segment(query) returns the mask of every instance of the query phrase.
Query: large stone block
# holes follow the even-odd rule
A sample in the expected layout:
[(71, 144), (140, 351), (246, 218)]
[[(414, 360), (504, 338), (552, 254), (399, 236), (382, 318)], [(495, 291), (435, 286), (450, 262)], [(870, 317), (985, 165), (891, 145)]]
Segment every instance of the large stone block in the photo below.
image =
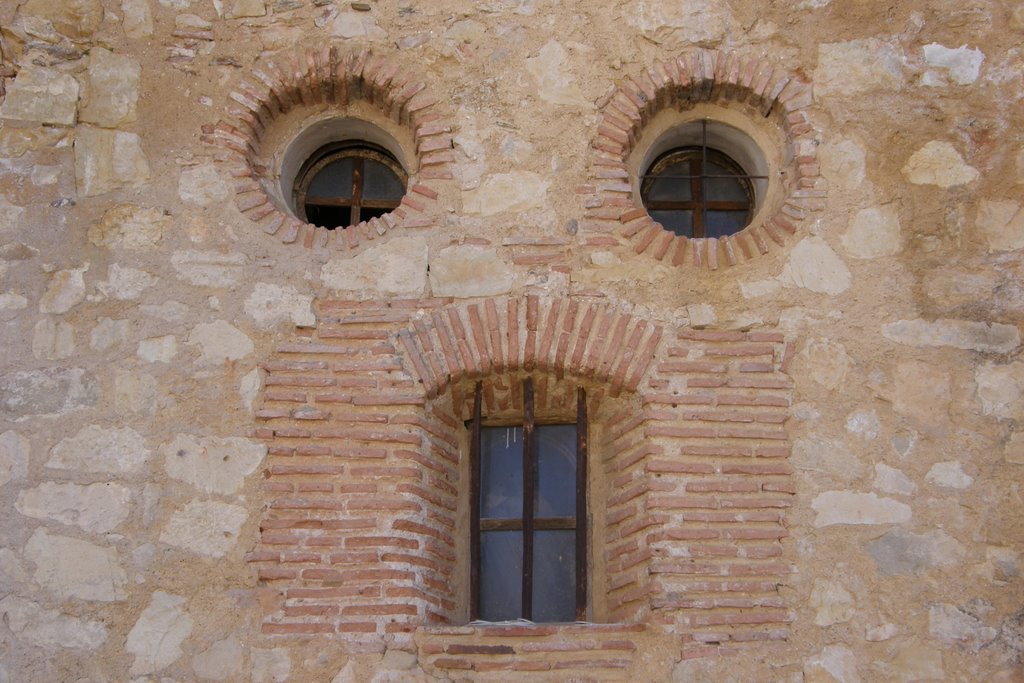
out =
[(44, 482), (37, 486), (20, 492), (14, 508), (24, 516), (78, 526), (85, 531), (93, 533), (106, 533), (116, 528), (127, 518), (130, 511), (131, 491), (126, 487), (112, 482), (91, 484), (84, 486), (72, 483)]
[(893, 255), (899, 252), (902, 246), (901, 226), (895, 208), (891, 205), (884, 205), (860, 210), (854, 217), (841, 239), (845, 251), (856, 258), (870, 259)]
[(843, 293), (851, 286), (852, 276), (847, 266), (829, 245), (821, 237), (809, 237), (800, 241), (792, 250), (788, 261), (779, 277), (783, 285), (799, 287), (815, 292), (834, 296)]
[(334, 291), (364, 293), (376, 296), (397, 296), (418, 297), (424, 294), (427, 280), (428, 246), (423, 237), (398, 237), (372, 247), (352, 258), (330, 260), (321, 269), (321, 279), (325, 286)]
[(980, 174), (977, 170), (966, 163), (961, 155), (950, 143), (943, 141), (930, 141), (911, 156), (902, 170), (905, 177), (912, 183), (922, 185), (934, 185), (944, 188), (967, 184), (977, 180)]
[(150, 180), (150, 169), (148, 160), (142, 148), (139, 136), (133, 133), (81, 126), (77, 130), (74, 144), (76, 181), (78, 194), (85, 197), (98, 195), (125, 188), (139, 188)]
[(168, 521), (160, 536), (160, 541), (197, 554), (213, 557), (222, 557), (234, 547), (237, 542), (241, 527), (248, 516), (246, 509), (240, 506), (220, 502), (194, 500), (175, 512)]
[(885, 576), (908, 575), (919, 574), (933, 568), (956, 565), (963, 561), (967, 550), (957, 541), (942, 530), (933, 530), (920, 535), (903, 529), (896, 528), (890, 530), (880, 537), (866, 544), (866, 549), (873, 559), (880, 573)]
[(238, 437), (223, 438), (213, 437), (197, 437), (186, 434), (178, 434), (172, 441), (162, 446), (160, 451), (164, 458), (164, 467), (170, 477), (187, 483), (204, 492), (226, 495), (237, 493), (243, 484), (245, 477), (253, 473), (266, 456), (267, 446), (261, 443)]
[(101, 0), (28, 0), (19, 9), (19, 15), (25, 15), (48, 20), (58, 32), (71, 38), (87, 38), (98, 30), (104, 18), (104, 12)]
[(103, 127), (111, 128), (135, 121), (141, 67), (137, 61), (124, 55), (116, 55), (112, 52), (100, 47), (93, 47), (89, 53), (89, 63), (79, 118), (81, 122), (90, 123)]
[(125, 599), (126, 595), (127, 574), (121, 565), (116, 549), (99, 546), (79, 539), (49, 533), (45, 528), (39, 528), (33, 534), (26, 545), (24, 552), (25, 557), (37, 566), (33, 576), (35, 582), (63, 600), (72, 599), (107, 602)]
[(535, 56), (526, 59), (526, 70), (534, 79), (537, 85), (536, 95), (543, 100), (552, 104), (581, 106), (586, 104), (575, 78), (569, 68), (569, 55), (563, 46), (555, 40), (549, 40)]
[(198, 363), (202, 365), (221, 365), (227, 362), (238, 360), (251, 354), (254, 350), (254, 345), (251, 339), (240, 330), (224, 320), (218, 320), (211, 323), (198, 324), (190, 333), (188, 339), (188, 344), (197, 347), (201, 353)]
[(463, 193), (463, 211), (469, 215), (491, 216), (504, 212), (521, 212), (529, 209), (544, 206), (549, 181), (536, 172), (515, 172), (495, 174), (488, 177), (477, 188)]
[(171, 256), (171, 264), (179, 277), (194, 285), (213, 287), (234, 287), (244, 275), (244, 267), (247, 263), (246, 255), (239, 253), (223, 253), (212, 251), (183, 250), (174, 252)]
[(88, 238), (94, 245), (137, 250), (148, 250), (157, 246), (173, 221), (171, 217), (160, 210), (127, 204), (122, 204), (107, 210), (100, 219), (89, 228)]
[(27, 438), (12, 430), (8, 430), (0, 434), (0, 487), (12, 481), (24, 479), (27, 475), (30, 450), (30, 444)]
[(469, 298), (484, 296), (492, 296), (508, 293), (512, 287), (514, 274), (509, 264), (499, 258), (492, 248), (469, 245), (453, 245), (440, 250), (430, 261), (429, 278), (433, 295), (443, 297)]
[(54, 69), (32, 66), (27, 66), (20, 69), (16, 77), (9, 87), (6, 97), (0, 107), (0, 119), (17, 120), (45, 124), (70, 126), (75, 124), (76, 120), (79, 85), (75, 78)]
[(814, 73), (815, 90), (819, 93), (834, 96), (856, 96), (872, 90), (893, 92), (901, 89), (904, 83), (903, 68), (903, 56), (897, 43), (884, 41), (874, 38), (869, 38), (843, 42), (819, 44), (818, 49), (818, 66)]
[(88, 472), (122, 474), (136, 472), (146, 463), (151, 453), (141, 435), (130, 427), (106, 428), (96, 425), (90, 425), (81, 429), (75, 436), (63, 439), (52, 448), (46, 466), (51, 468), (69, 470), (79, 470)]
[(976, 225), (981, 234), (985, 239), (990, 252), (1024, 249), (1024, 210), (1019, 202), (1012, 200), (983, 199), (979, 202), (976, 218)]
[(47, 368), (43, 369), (13, 372), (0, 376), (0, 414), (15, 419), (36, 415), (60, 415), (95, 405), (99, 394), (99, 386), (95, 377), (82, 368)]
[(1014, 325), (990, 322), (979, 322), (950, 319), (942, 319), (931, 321), (920, 319), (900, 320), (882, 325), (882, 335), (889, 340), (905, 345), (917, 347), (947, 347), (984, 352), (1008, 353), (1018, 348), (1021, 344), (1020, 330)]
[(840, 524), (857, 525), (900, 524), (910, 521), (912, 513), (911, 508), (904, 503), (888, 498), (883, 498), (874, 493), (867, 493), (852, 491), (829, 491), (818, 494), (812, 501), (812, 507), (817, 513), (813, 526), (820, 527)]
[(192, 632), (193, 622), (185, 606), (186, 602), (185, 598), (157, 590), (129, 633), (125, 642), (125, 651), (135, 656), (129, 672), (135, 676), (156, 673), (174, 663), (183, 653), (181, 645)]
[(300, 293), (298, 289), (291, 285), (281, 285), (261, 282), (256, 284), (252, 293), (245, 301), (244, 310), (255, 321), (258, 328), (269, 329), (281, 323), (288, 323), (301, 327), (311, 327), (315, 325), (316, 318), (312, 310), (313, 295)]
[(11, 594), (0, 600), (0, 611), (8, 628), (13, 632), (18, 639), (30, 645), (52, 651), (64, 648), (89, 651), (98, 649), (106, 640), (108, 636), (107, 628), (102, 621), (93, 621), (72, 617), (55, 610), (45, 608), (34, 602)]

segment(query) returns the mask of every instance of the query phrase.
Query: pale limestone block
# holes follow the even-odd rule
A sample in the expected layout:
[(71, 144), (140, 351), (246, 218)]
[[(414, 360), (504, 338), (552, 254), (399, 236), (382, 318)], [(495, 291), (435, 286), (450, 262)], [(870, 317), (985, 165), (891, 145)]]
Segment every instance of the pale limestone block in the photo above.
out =
[(135, 676), (159, 672), (173, 663), (183, 655), (181, 645), (192, 632), (193, 621), (186, 608), (186, 598), (156, 591), (129, 633), (125, 642), (125, 651), (135, 656), (129, 672)]
[(40, 313), (64, 314), (85, 300), (85, 291), (84, 274), (89, 268), (89, 264), (87, 263), (77, 269), (59, 270), (52, 275), (47, 290), (40, 300), (39, 307)]
[(19, 8), (19, 14), (42, 18), (51, 22), (56, 31), (71, 38), (87, 38), (97, 31), (101, 24), (104, 17), (104, 10), (100, 0), (29, 0)]
[(689, 304), (685, 307), (690, 327), (697, 329), (702, 329), (714, 325), (717, 321), (717, 315), (714, 307), (709, 304)]
[(252, 683), (284, 683), (289, 677), (291, 663), (288, 649), (284, 647), (270, 649), (252, 648), (251, 652), (252, 670)]
[(186, 434), (178, 434), (172, 441), (162, 446), (160, 452), (164, 458), (164, 467), (170, 477), (187, 483), (203, 492), (227, 495), (237, 493), (243, 485), (245, 477), (253, 473), (263, 460), (268, 449), (265, 444), (238, 437), (223, 438), (215, 437), (197, 437)]
[(759, 297), (775, 295), (780, 292), (782, 285), (778, 280), (773, 279), (769, 280), (763, 280), (747, 282), (740, 282), (741, 295), (746, 299), (759, 298)]
[[(1014, 432), (1007, 440), (1003, 449), (1004, 460), (1009, 463), (1014, 464), (1024, 464), (1024, 432)], [(2, 475), (0, 475), (0, 481), (2, 481)]]
[(388, 35), (386, 31), (379, 26), (374, 16), (370, 13), (354, 11), (340, 11), (330, 26), (330, 36), (346, 39), (359, 39), (378, 42), (387, 40)]
[(847, 290), (852, 282), (852, 276), (847, 266), (825, 241), (819, 237), (807, 237), (794, 246), (778, 280), (785, 286), (803, 288), (814, 292), (835, 296)]
[(999, 583), (1005, 583), (1016, 580), (1022, 574), (1019, 559), (1019, 554), (1015, 549), (1007, 547), (991, 546), (986, 548), (986, 562), (982, 569), (982, 573), (991, 581)]
[(853, 491), (826, 491), (817, 495), (812, 502), (812, 507), (817, 513), (813, 526), (820, 527), (840, 524), (861, 525), (892, 524), (901, 524), (910, 521), (912, 512), (908, 505), (890, 498), (882, 498), (873, 493), (865, 493)]
[(875, 38), (868, 38), (843, 42), (819, 44), (818, 49), (818, 65), (813, 77), (816, 93), (833, 97), (854, 97), (873, 90), (892, 92), (900, 90), (904, 83), (904, 57), (898, 45), (892, 42), (884, 42)]
[(847, 416), (845, 427), (847, 431), (860, 437), (866, 440), (873, 440), (878, 437), (881, 427), (880, 421), (876, 412), (872, 410), (855, 411)]
[(90, 123), (107, 128), (115, 128), (136, 120), (136, 108), (141, 70), (139, 62), (127, 56), (119, 55), (95, 45), (89, 52), (89, 64), (79, 117), (81, 122)]
[(46, 466), (53, 469), (74, 470), (97, 473), (123, 474), (137, 472), (149, 459), (151, 452), (146, 446), (145, 439), (131, 427), (105, 428), (94, 424), (83, 428), (74, 436), (63, 439), (52, 448)]
[(40, 359), (53, 360), (58, 360), (71, 357), (75, 352), (74, 327), (66, 321), (57, 321), (50, 318), (43, 318), (38, 321), (33, 330), (32, 349), (33, 356)]
[(949, 425), (949, 409), (952, 391), (949, 372), (943, 366), (922, 361), (911, 360), (898, 363), (896, 370), (892, 395), (893, 409), (898, 413), (913, 418), (923, 424), (931, 426)]
[(260, 372), (258, 368), (254, 368), (250, 372), (243, 376), (239, 388), (239, 395), (242, 407), (247, 411), (252, 413), (255, 402), (259, 395), (262, 386), (262, 382)]
[(140, 305), (138, 309), (140, 313), (157, 319), (162, 321), (177, 322), (183, 321), (189, 313), (189, 306), (177, 301), (169, 300), (153, 305)]
[(177, 354), (177, 338), (173, 335), (163, 335), (165, 336), (154, 337), (141, 340), (137, 346), (136, 355), (141, 359), (147, 362), (154, 363), (170, 363)]
[(127, 343), (131, 327), (131, 321), (127, 319), (114, 320), (106, 317), (101, 317), (91, 332), (90, 337), (90, 348), (97, 351), (104, 351)]
[(9, 548), (0, 548), (0, 580), (6, 586), (12, 588), (17, 584), (27, 584), (30, 578), (19, 555)]
[(38, 165), (32, 169), (30, 177), (32, 184), (41, 187), (55, 185), (58, 181), (63, 173), (63, 167), (56, 165)]
[(944, 268), (932, 270), (924, 274), (923, 283), (925, 292), (928, 297), (942, 306), (949, 308), (974, 303), (982, 298), (989, 297), (996, 288), (1000, 286), (1001, 278), (999, 274), (993, 271), (972, 272)]
[(213, 501), (204, 501), (194, 500), (172, 514), (160, 535), (159, 541), (198, 554), (213, 557), (221, 557), (228, 553), (237, 543), (241, 528), (248, 516), (246, 509), (240, 506)]
[(121, 4), (122, 18), (122, 26), (127, 37), (133, 40), (139, 40), (153, 35), (154, 25), (149, 0), (122, 0)]
[(846, 252), (858, 259), (870, 259), (894, 255), (902, 249), (902, 238), (900, 222), (895, 209), (891, 204), (863, 209), (858, 212), (851, 221), (847, 230), (841, 237), (841, 242)]
[(845, 139), (830, 143), (826, 143), (819, 147), (818, 154), (823, 176), (843, 189), (857, 189), (863, 184), (865, 177), (865, 149), (852, 139)]
[(70, 617), (56, 610), (48, 609), (34, 602), (12, 595), (8, 595), (0, 601), (0, 612), (4, 617), (4, 622), (20, 641), (51, 651), (66, 648), (89, 651), (98, 649), (106, 640), (108, 636), (107, 630), (102, 621), (92, 621)]
[(161, 386), (152, 375), (138, 371), (126, 371), (120, 369), (116, 371), (114, 382), (114, 405), (119, 414), (132, 414), (146, 416), (152, 416), (161, 408), (173, 406), (173, 400), (162, 391)]
[(958, 85), (969, 85), (978, 79), (985, 56), (981, 50), (968, 48), (966, 44), (958, 48), (949, 48), (937, 43), (932, 43), (922, 47), (925, 65), (945, 70), (945, 73), (937, 74), (931, 78), (924, 78), (923, 82), (927, 85), (946, 85), (950, 81)]
[(9, 233), (13, 235), (20, 233), (25, 226), (23, 221), (25, 211), (24, 207), (18, 206), (9, 201), (5, 195), (0, 194), (0, 234)]
[(247, 263), (246, 255), (239, 253), (230, 253), (224, 254), (214, 251), (183, 250), (174, 252), (171, 257), (171, 263), (179, 277), (197, 286), (218, 287), (232, 287), (238, 284), (244, 273), (244, 267)]
[(861, 683), (861, 679), (857, 671), (857, 661), (854, 652), (844, 645), (828, 645), (820, 653), (805, 660), (803, 670), (803, 683)]
[(984, 352), (1009, 353), (1021, 345), (1020, 330), (1014, 325), (947, 319), (928, 321), (922, 319), (900, 320), (882, 325), (882, 336), (897, 343), (915, 347), (947, 347)]
[(354, 662), (350, 660), (338, 671), (338, 673), (332, 678), (331, 683), (358, 683)]
[(978, 171), (966, 163), (961, 155), (950, 143), (942, 141), (930, 141), (911, 156), (902, 170), (903, 175), (913, 184), (926, 185), (934, 185), (944, 188), (968, 184), (976, 180), (980, 175)]
[(811, 379), (820, 385), (831, 390), (835, 390), (844, 384), (847, 374), (853, 365), (853, 360), (847, 353), (844, 345), (827, 338), (815, 338), (809, 340), (800, 353), (799, 358), (806, 368)]
[(900, 470), (889, 466), (883, 463), (875, 463), (875, 478), (873, 483), (873, 487), (884, 493), (894, 494), (908, 496), (913, 495), (917, 488), (915, 483)]
[(264, 0), (235, 0), (231, 10), (228, 15), (228, 18), (235, 18), (258, 17), (265, 16), (267, 12)]
[(463, 211), (469, 215), (490, 216), (505, 212), (521, 212), (534, 208), (543, 207), (550, 181), (540, 174), (522, 171), (489, 175), (477, 188), (463, 192)]
[(941, 651), (914, 642), (901, 646), (895, 658), (888, 662), (879, 662), (879, 667), (887, 676), (886, 680), (890, 680), (896, 683), (908, 683), (930, 681), (942, 681), (947, 680), (943, 666)]
[(430, 285), (434, 296), (465, 298), (500, 295), (511, 291), (514, 274), (510, 265), (500, 258), (492, 248), (472, 245), (452, 245), (439, 250), (430, 261), (429, 274)]
[(386, 296), (420, 297), (424, 294), (427, 282), (428, 244), (424, 238), (417, 236), (394, 238), (370, 248), (353, 258), (342, 258), (329, 260), (321, 269), (321, 280), (328, 289), (338, 292), (363, 292)]
[(841, 442), (812, 436), (807, 438), (799, 438), (794, 441), (791, 461), (799, 470), (824, 474), (841, 482), (852, 482), (863, 476), (868, 469), (858, 454), (852, 451)]
[(290, 48), (300, 43), (307, 34), (303, 27), (293, 26), (272, 25), (260, 30), (257, 35), (262, 51), (267, 52), (275, 52)]
[(915, 575), (934, 568), (957, 565), (962, 562), (966, 556), (966, 548), (943, 530), (933, 530), (923, 534), (917, 534), (898, 528), (887, 531), (884, 535), (867, 543), (866, 548), (876, 564), (879, 573), (885, 576)]
[(100, 534), (111, 531), (126, 519), (130, 511), (131, 493), (128, 488), (112, 482), (91, 484), (84, 486), (72, 483), (44, 482), (33, 488), (21, 490), (15, 504), (15, 509), (24, 516), (76, 526), (88, 532)]
[[(221, 176), (212, 162), (208, 162), (183, 168), (180, 173), (178, 185), (178, 192), (181, 199), (188, 203), (205, 207), (219, 204), (230, 198), (232, 194), (231, 188)], [(262, 4), (262, 0), (258, 1)]]
[(648, 39), (656, 44), (677, 49), (691, 46), (696, 43), (717, 43), (727, 36), (734, 34), (741, 29), (728, 4), (706, 0), (695, 0), (683, 3), (652, 0), (638, 0), (622, 8), (622, 20), (639, 31)]
[(270, 329), (282, 323), (288, 323), (300, 327), (313, 327), (316, 323), (316, 317), (312, 310), (313, 294), (301, 294), (293, 285), (280, 285), (260, 282), (256, 284), (253, 291), (245, 301), (244, 310), (255, 322), (259, 329)]
[(28, 306), (28, 299), (18, 294), (10, 293), (2, 293), (0, 296), (0, 321), (8, 321), (16, 319), (20, 314), (21, 311), (25, 310)]
[(814, 583), (809, 599), (810, 607), (817, 609), (814, 624), (822, 627), (849, 621), (855, 615), (853, 596), (841, 585), (837, 582), (825, 579), (817, 578)]
[(937, 486), (959, 490), (967, 489), (973, 482), (973, 478), (964, 472), (962, 463), (955, 461), (948, 461), (934, 464), (929, 470), (925, 477), (926, 481)]
[(208, 648), (193, 658), (192, 667), (198, 678), (205, 680), (221, 681), (226, 680), (236, 680), (241, 676), (243, 664), (243, 651), (242, 646), (235, 637), (230, 637), (215, 642)]
[(998, 630), (986, 625), (978, 618), (965, 612), (954, 605), (946, 603), (932, 605), (929, 609), (929, 631), (932, 636), (948, 644), (961, 646), (972, 652), (977, 652), (998, 637)]
[(95, 376), (81, 368), (46, 368), (38, 370), (12, 372), (0, 377), (0, 414), (17, 420), (33, 415), (60, 415), (96, 404), (99, 392), (99, 386)]
[(990, 252), (1024, 249), (1024, 211), (1019, 202), (1012, 200), (992, 200), (984, 199), (980, 201), (976, 217), (976, 226), (984, 237)]
[(569, 54), (561, 44), (552, 39), (547, 42), (535, 56), (526, 59), (526, 71), (535, 79), (537, 96), (547, 102), (559, 105), (582, 106), (586, 103), (574, 76), (569, 69)]
[(74, 143), (76, 182), (79, 195), (86, 197), (98, 195), (124, 188), (140, 188), (150, 180), (150, 168), (139, 137), (133, 133), (81, 126), (76, 131), (76, 139)]
[(868, 628), (865, 634), (865, 640), (869, 642), (883, 642), (891, 639), (899, 632), (898, 627), (894, 624), (888, 622), (877, 626)]
[(1016, 361), (1002, 365), (987, 363), (976, 370), (977, 395), (981, 402), (983, 414), (1000, 419), (1024, 419), (1024, 361)]
[(211, 323), (200, 324), (193, 328), (189, 335), (187, 343), (198, 348), (201, 355), (197, 362), (201, 365), (220, 365), (228, 361), (235, 361), (250, 355), (254, 350), (254, 345), (251, 339), (240, 330), (224, 320), (218, 320)]
[(6, 97), (0, 106), (0, 119), (16, 120), (44, 124), (72, 126), (76, 120), (79, 85), (76, 79), (72, 76), (50, 68), (27, 65), (18, 70), (17, 77), (9, 84)]
[(30, 442), (23, 436), (12, 430), (8, 430), (0, 434), (0, 487), (12, 481), (24, 480), (27, 476), (30, 451)]
[(157, 209), (125, 204), (121, 204), (107, 210), (100, 219), (90, 227), (87, 234), (90, 242), (98, 246), (107, 246), (132, 250), (151, 250), (161, 242), (164, 233), (168, 231), (173, 221), (172, 217)]
[(113, 299), (123, 301), (130, 301), (138, 299), (145, 290), (157, 284), (159, 279), (144, 271), (114, 263), (109, 266), (107, 280), (96, 284), (98, 290), (106, 296)]
[(24, 556), (37, 566), (33, 578), (35, 582), (62, 600), (74, 599), (109, 602), (125, 599), (127, 576), (120, 563), (117, 551), (113, 548), (102, 547), (82, 540), (49, 533), (45, 528), (38, 528), (30, 538), (24, 550)]

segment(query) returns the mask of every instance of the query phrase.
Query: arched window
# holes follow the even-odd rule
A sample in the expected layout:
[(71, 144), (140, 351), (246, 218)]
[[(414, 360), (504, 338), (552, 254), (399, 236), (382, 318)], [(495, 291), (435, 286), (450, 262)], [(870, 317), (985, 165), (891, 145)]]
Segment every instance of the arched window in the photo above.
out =
[(407, 179), (405, 171), (393, 156), (381, 147), (362, 141), (344, 141), (324, 145), (305, 162), (300, 170), (294, 186), (294, 204), (301, 217), (312, 224), (330, 229), (354, 225), (389, 212), (398, 207), (405, 190)]

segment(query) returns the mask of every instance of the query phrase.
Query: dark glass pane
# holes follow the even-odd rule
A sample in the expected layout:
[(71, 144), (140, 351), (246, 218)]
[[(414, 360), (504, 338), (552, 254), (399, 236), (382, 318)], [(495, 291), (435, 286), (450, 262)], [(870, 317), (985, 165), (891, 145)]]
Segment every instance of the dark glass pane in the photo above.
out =
[[(729, 201), (748, 202), (749, 198), (745, 189), (745, 181), (735, 178), (704, 178), (704, 198), (709, 201)], [(706, 167), (706, 175), (721, 176), (736, 176), (735, 171), (709, 162)]]
[(690, 187), (690, 179), (684, 176), (689, 176), (691, 172), (689, 162), (684, 161), (670, 166), (657, 174), (656, 178), (651, 182), (646, 200), (651, 201), (663, 200), (672, 201), (688, 201), (692, 199)]
[(576, 504), (576, 425), (546, 425), (537, 427), (535, 433), (537, 437), (538, 477), (534, 509), (534, 514), (539, 517), (574, 517)]
[(746, 225), (748, 212), (744, 211), (707, 211), (705, 222), (705, 233), (707, 237), (715, 238), (733, 234), (743, 229)]
[(352, 198), (352, 189), (353, 183), (352, 178), (353, 158), (344, 158), (327, 165), (318, 172), (307, 189), (307, 196), (330, 197), (344, 199)]
[(481, 533), (480, 554), (480, 620), (497, 621), (521, 618), (523, 566), (522, 531), (491, 531)]
[(350, 223), (351, 207), (324, 206), (306, 203), (305, 207), (305, 211), (308, 222), (312, 224), (330, 229), (341, 227), (347, 227)]
[(678, 235), (692, 237), (693, 233), (693, 210), (680, 210), (678, 211), (649, 211), (651, 217), (662, 226)]
[(523, 453), (523, 431), (521, 427), (493, 427), (481, 429), (480, 498), (480, 518), (521, 518), (523, 509), (522, 461)]
[(537, 531), (534, 536), (533, 620), (539, 622), (559, 622), (574, 621), (576, 604), (575, 589), (575, 531)]
[(364, 159), (364, 177), (363, 198), (373, 200), (390, 200), (399, 201), (405, 192), (401, 181), (390, 168), (379, 162), (369, 159)]

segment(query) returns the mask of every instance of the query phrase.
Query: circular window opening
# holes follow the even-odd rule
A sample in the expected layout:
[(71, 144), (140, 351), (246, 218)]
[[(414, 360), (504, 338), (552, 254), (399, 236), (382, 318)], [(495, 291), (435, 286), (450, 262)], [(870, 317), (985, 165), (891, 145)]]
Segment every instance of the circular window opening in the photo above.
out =
[(736, 234), (754, 222), (769, 195), (769, 166), (760, 145), (743, 130), (710, 117), (679, 124), (667, 125), (648, 147), (639, 165), (638, 197), (651, 217), (669, 231), (688, 238), (716, 238)]
[(299, 170), (293, 190), (294, 207), (299, 218), (329, 230), (351, 226), (383, 215), (398, 207), (406, 190), (407, 174), (399, 163), (385, 148), (363, 141), (348, 140), (324, 145), (308, 158)]

